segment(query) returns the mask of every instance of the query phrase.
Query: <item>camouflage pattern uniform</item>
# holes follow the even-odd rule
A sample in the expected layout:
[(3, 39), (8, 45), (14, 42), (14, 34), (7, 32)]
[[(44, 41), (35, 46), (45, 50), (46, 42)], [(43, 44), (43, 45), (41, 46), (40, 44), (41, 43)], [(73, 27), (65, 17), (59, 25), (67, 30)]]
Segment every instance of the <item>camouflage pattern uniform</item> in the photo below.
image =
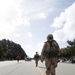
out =
[[(57, 57), (50, 57), (48, 58), (44, 57), (43, 52), (45, 49), (46, 51), (50, 50), (51, 46), (50, 48), (50, 43), (49, 42), (45, 42), (41, 53), (41, 61), (42, 63), (45, 59), (46, 72), (46, 75), (55, 75), (55, 69), (57, 66)], [(59, 46), (57, 42), (54, 40), (52, 44), (54, 48), (59, 50)], [(53, 40), (53, 35), (51, 34), (50, 33), (47, 37), (47, 41)]]
[(19, 63), (20, 57), (18, 54), (16, 58), (18, 63)]
[(38, 66), (39, 57), (40, 57), (37, 51), (36, 54), (34, 56), (36, 67)]

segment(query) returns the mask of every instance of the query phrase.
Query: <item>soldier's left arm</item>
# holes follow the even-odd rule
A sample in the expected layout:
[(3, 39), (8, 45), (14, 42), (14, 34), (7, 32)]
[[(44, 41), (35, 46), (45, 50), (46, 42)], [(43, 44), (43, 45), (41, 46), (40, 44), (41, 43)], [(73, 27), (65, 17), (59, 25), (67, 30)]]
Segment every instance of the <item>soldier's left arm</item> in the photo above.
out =
[(54, 40), (54, 44), (53, 44), (55, 48), (59, 50), (60, 48), (59, 49), (59, 45), (56, 40), (55, 42)]

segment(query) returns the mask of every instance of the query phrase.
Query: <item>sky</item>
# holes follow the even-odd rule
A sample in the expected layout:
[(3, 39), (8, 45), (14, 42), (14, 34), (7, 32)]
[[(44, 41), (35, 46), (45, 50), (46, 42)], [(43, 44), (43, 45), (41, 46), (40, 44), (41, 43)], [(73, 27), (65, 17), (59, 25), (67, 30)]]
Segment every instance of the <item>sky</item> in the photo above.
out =
[(75, 32), (75, 0), (0, 0), (0, 40), (5, 39), (12, 41), (21, 45), (21, 46), (28, 56), (33, 57), (36, 51), (40, 54), (42, 50), (43, 45), (46, 40), (48, 34), (53, 34), (54, 38), (58, 43), (61, 49), (62, 48), (63, 48), (67, 46), (68, 44), (67, 45), (67, 40), (71, 40), (75, 39), (75, 34), (74, 36)]

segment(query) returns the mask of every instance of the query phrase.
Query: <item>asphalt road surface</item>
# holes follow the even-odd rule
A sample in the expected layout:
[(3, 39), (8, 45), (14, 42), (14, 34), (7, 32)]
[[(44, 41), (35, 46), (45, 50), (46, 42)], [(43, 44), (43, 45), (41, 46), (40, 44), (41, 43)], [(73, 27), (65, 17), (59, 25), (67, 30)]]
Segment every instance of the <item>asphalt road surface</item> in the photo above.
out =
[[(27, 61), (21, 60), (18, 64), (17, 61), (4, 61), (0, 62), (0, 75), (46, 75), (45, 72), (46, 68), (45, 67), (44, 62), (42, 63), (39, 61), (38, 67), (35, 66), (35, 62), (33, 61)], [(75, 75), (75, 64), (65, 63), (58, 63), (58, 67), (56, 69), (56, 75)]]

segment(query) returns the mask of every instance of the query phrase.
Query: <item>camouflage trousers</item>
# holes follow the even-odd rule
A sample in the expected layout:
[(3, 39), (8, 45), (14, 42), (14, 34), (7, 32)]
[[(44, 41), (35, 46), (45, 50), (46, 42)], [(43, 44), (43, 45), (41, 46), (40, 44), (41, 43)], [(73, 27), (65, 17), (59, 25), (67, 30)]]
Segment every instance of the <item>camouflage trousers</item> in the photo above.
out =
[(57, 58), (48, 58), (50, 59), (45, 59), (46, 72), (46, 75), (55, 75), (55, 69), (57, 66)]
[(36, 68), (38, 65), (38, 59), (35, 60)]

